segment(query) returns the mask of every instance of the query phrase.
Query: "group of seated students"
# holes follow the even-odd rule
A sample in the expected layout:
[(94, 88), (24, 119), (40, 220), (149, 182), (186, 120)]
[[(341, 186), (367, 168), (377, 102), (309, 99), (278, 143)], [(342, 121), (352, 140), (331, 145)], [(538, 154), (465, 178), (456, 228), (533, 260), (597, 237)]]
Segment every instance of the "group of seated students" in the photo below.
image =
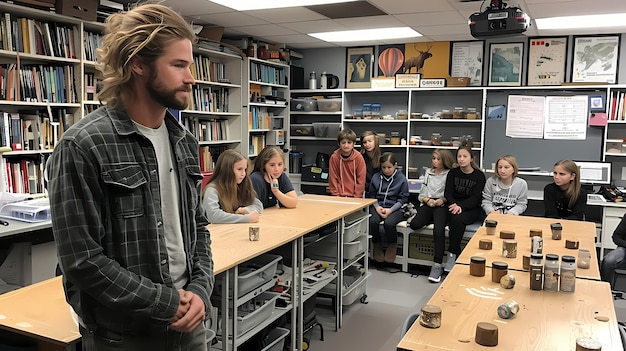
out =
[[(410, 227), (415, 230), (433, 223), (434, 253), (434, 264), (429, 275), (429, 282), (439, 282), (444, 271), (449, 271), (462, 251), (461, 242), (467, 225), (479, 221), (492, 212), (515, 215), (523, 214), (527, 207), (528, 186), (525, 180), (518, 177), (518, 166), (514, 156), (506, 155), (499, 158), (495, 164), (494, 175), (487, 179), (475, 160), (472, 145), (468, 143), (459, 145), (455, 158), (450, 150), (441, 148), (432, 151), (431, 166), (425, 171), (422, 187), (418, 197), (419, 205), (416, 213), (409, 223)], [(407, 178), (400, 171), (394, 154), (389, 152), (381, 153), (377, 135), (374, 131), (366, 131), (361, 136), (361, 153), (353, 151), (357, 136), (353, 131), (346, 129), (340, 132), (337, 138), (339, 149), (334, 152), (330, 159), (329, 184), (331, 195), (374, 198), (376, 202), (370, 207), (370, 219), (369, 228), (373, 246), (372, 252), (374, 262), (378, 264), (393, 263), (396, 257), (398, 234), (396, 225), (404, 219), (403, 206), (410, 201)], [(574, 161), (560, 160), (554, 166), (554, 181), (544, 188), (545, 217), (583, 220), (586, 203), (586, 194), (581, 188), (578, 168)], [(445, 268), (442, 264), (445, 252), (445, 230), (448, 226), (449, 239)]]
[[(434, 262), (429, 275), (429, 282), (438, 283), (444, 271), (449, 271), (462, 251), (461, 242), (467, 225), (480, 220), (492, 212), (515, 215), (521, 215), (527, 209), (527, 182), (518, 176), (518, 166), (514, 155), (504, 155), (496, 161), (493, 176), (487, 179), (475, 161), (471, 145), (461, 144), (456, 151), (456, 160), (449, 149), (435, 149), (432, 154), (430, 167), (425, 170), (422, 187), (419, 194), (417, 212), (409, 222), (410, 227), (415, 230), (433, 223)], [(361, 152), (355, 151), (356, 135), (351, 129), (342, 129), (337, 136), (338, 147), (329, 159), (329, 193), (334, 196), (374, 198), (376, 202), (369, 208), (370, 216), (369, 227), (373, 245), (373, 261), (378, 264), (393, 263), (396, 257), (398, 234), (396, 227), (404, 218), (403, 206), (410, 201), (408, 182), (398, 167), (395, 155), (390, 152), (381, 153), (377, 133), (368, 130), (361, 135)], [(210, 223), (257, 222), (264, 208), (276, 206), (290, 208), (296, 207), (299, 197), (285, 172), (284, 152), (276, 146), (266, 146), (255, 159), (252, 173), (248, 176), (248, 159), (236, 150), (226, 150), (218, 157), (212, 177), (203, 191), (203, 205)], [(545, 186), (543, 194), (545, 218), (583, 220), (586, 206), (586, 193), (581, 187), (578, 167), (572, 160), (560, 160), (553, 165), (553, 182)], [(618, 248), (608, 253), (601, 264), (601, 279), (613, 283), (615, 268), (626, 268), (626, 222), (622, 220), (612, 237)], [(447, 225), (450, 244), (445, 249), (445, 229)], [(447, 250), (445, 267), (442, 261)]]

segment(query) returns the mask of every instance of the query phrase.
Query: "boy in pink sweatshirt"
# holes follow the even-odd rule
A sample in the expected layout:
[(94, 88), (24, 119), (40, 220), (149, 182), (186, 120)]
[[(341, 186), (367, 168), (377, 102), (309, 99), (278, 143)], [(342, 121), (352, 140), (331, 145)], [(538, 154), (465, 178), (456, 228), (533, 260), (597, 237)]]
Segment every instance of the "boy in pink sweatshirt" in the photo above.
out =
[(344, 129), (339, 132), (337, 139), (339, 148), (333, 152), (330, 158), (329, 169), (329, 186), (331, 195), (335, 196), (352, 197), (363, 197), (365, 189), (366, 175), (366, 164), (361, 154), (353, 149), (356, 141), (356, 136), (355, 132), (349, 129)]

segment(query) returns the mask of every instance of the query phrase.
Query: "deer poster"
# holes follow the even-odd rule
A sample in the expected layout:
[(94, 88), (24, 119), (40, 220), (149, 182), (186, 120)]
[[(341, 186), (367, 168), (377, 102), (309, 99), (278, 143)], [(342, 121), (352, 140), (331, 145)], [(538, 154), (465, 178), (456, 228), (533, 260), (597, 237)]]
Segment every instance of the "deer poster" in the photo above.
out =
[(432, 42), (405, 43), (405, 63), (400, 73), (418, 73), (422, 74), (422, 78), (445, 78), (449, 76), (450, 45), (450, 41)]

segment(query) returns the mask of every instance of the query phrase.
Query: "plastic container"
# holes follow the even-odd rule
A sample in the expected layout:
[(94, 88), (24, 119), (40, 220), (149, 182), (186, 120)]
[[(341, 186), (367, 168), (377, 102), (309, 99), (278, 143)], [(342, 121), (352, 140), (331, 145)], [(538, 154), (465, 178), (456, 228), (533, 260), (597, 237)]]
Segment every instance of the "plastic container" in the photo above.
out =
[[(270, 282), (275, 275), (278, 263), (283, 257), (279, 255), (263, 254), (254, 258), (239, 265), (239, 273), (237, 281), (238, 285), (238, 297), (241, 297), (257, 289), (261, 290), (255, 293), (261, 293), (263, 290), (263, 285)], [(222, 279), (217, 279), (216, 284), (215, 293), (221, 292)], [(232, 287), (232, 279), (231, 281), (231, 289)]]
[(473, 119), (471, 120), (479, 119), (480, 117), (478, 114), (477, 109), (474, 107), (468, 107), (466, 112), (465, 117), (467, 119)]
[(529, 269), (530, 283), (530, 290), (543, 290), (543, 254), (531, 254), (530, 259)]
[(363, 103), (363, 108), (362, 110), (364, 119), (371, 119), (372, 117), (372, 104), (368, 103), (364, 104)]
[(314, 133), (315, 137), (331, 138), (336, 138), (338, 134), (341, 130), (341, 123), (313, 123)]
[(576, 274), (576, 257), (568, 255), (563, 255), (561, 259), (560, 276), (560, 284), (559, 286), (560, 292), (567, 293), (571, 293), (575, 292)]
[(36, 199), (28, 200), (11, 203), (4, 205), (0, 210), (0, 217), (33, 223), (36, 222), (51, 220), (49, 198), (38, 198)]
[(362, 218), (352, 223), (344, 228), (344, 242), (351, 242), (358, 238), (359, 236), (367, 234), (367, 228), (365, 219), (369, 217), (362, 217)]
[(247, 303), (239, 307), (237, 314), (237, 336), (240, 336), (269, 318), (274, 310), (276, 302), (281, 293), (269, 292), (265, 292), (254, 298)]
[(466, 112), (463, 107), (454, 107), (453, 115), (453, 119), (465, 119), (465, 116)]
[(342, 99), (340, 98), (328, 98), (324, 99), (318, 99), (317, 102), (319, 111), (328, 112), (337, 112), (341, 111), (342, 107)]
[(504, 276), (508, 274), (508, 264), (505, 262), (501, 262), (495, 261), (493, 262), (492, 263), (492, 282), (496, 283), (500, 283), (500, 279)]
[(292, 98), (290, 101), (290, 109), (293, 111), (300, 111), (304, 112), (317, 111), (318, 109), (318, 102), (316, 98)]
[(284, 347), (285, 339), (289, 334), (291, 332), (287, 329), (278, 327), (273, 329), (268, 333), (267, 338), (268, 344), (260, 351), (282, 351)]
[(443, 109), (441, 112), (440, 118), (443, 119), (452, 119), (453, 117), (453, 113), (448, 109)]
[(382, 108), (381, 104), (377, 103), (373, 103), (372, 105), (371, 103), (371, 109), (372, 119), (381, 119), (382, 113)]
[(558, 291), (559, 285), (559, 261), (558, 263), (559, 256), (555, 254), (546, 254), (545, 258), (544, 271), (543, 287), (544, 291), (549, 291), (554, 292)]

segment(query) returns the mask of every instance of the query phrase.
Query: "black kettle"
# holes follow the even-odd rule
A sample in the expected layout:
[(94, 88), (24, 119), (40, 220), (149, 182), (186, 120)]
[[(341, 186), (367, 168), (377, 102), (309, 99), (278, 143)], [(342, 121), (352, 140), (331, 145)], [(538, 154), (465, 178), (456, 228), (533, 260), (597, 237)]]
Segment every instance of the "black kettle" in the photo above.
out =
[(324, 153), (318, 152), (316, 158), (316, 166), (323, 169), (328, 169), (329, 167), (329, 155)]

